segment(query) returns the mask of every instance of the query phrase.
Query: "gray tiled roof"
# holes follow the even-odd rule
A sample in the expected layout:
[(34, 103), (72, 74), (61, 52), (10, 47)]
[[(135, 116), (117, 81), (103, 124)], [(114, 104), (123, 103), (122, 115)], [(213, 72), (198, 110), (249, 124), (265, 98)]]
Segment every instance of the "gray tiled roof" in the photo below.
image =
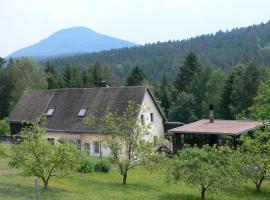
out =
[(48, 116), (45, 125), (48, 130), (54, 131), (76, 131), (74, 132), (86, 131), (85, 122), (84, 124), (85, 117), (79, 117), (78, 113), (82, 107), (87, 107), (87, 112), (86, 116), (93, 115), (100, 119), (108, 112), (115, 111), (120, 113), (124, 111), (129, 101), (133, 101), (141, 105), (144, 96), (148, 89), (145, 87), (141, 87), (122, 87), (100, 88), (87, 88), (65, 89), (43, 90), (26, 91), (22, 96), (17, 104), (11, 113), (9, 118), (10, 122), (39, 122), (42, 115), (46, 113), (48, 109), (54, 107), (55, 111), (52, 116)]

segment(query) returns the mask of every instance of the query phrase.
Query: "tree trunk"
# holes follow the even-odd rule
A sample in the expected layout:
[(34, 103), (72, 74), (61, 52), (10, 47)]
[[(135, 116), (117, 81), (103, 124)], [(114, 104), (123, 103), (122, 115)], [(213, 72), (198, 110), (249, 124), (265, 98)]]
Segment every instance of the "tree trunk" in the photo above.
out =
[(206, 189), (203, 187), (202, 186), (201, 193), (201, 199), (204, 200), (205, 200), (205, 195)]
[(123, 176), (123, 184), (126, 185), (127, 178), (127, 174), (126, 172)]
[(260, 188), (263, 180), (262, 178), (259, 182), (255, 183), (256, 187), (256, 191), (259, 192), (260, 192)]
[(44, 187), (43, 187), (46, 191), (48, 188), (48, 180), (43, 180), (43, 183)]

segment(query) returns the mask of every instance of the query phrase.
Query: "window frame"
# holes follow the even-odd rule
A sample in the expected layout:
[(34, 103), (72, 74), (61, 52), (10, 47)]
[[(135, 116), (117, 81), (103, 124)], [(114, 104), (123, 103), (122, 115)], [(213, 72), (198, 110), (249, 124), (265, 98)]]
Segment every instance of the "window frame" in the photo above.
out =
[(140, 116), (141, 125), (145, 125), (145, 117), (142, 113)]
[(152, 111), (150, 114), (150, 118), (151, 122), (154, 122), (154, 113)]
[[(85, 117), (88, 110), (88, 108), (86, 107), (82, 107), (79, 111), (77, 115), (79, 117)], [(80, 114), (83, 110), (84, 112), (81, 114)]]
[[(93, 144), (93, 153), (96, 154), (100, 154), (100, 142), (98, 141), (94, 141)], [(97, 150), (99, 151), (96, 151)]]
[(47, 116), (53, 116), (54, 113), (56, 109), (55, 107), (51, 107), (47, 110), (46, 115)]

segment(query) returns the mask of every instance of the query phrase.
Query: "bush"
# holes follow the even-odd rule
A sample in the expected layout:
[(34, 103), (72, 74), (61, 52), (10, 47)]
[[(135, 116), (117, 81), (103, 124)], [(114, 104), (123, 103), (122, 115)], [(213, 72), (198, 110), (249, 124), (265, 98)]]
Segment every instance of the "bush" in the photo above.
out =
[(99, 172), (108, 173), (111, 169), (111, 163), (106, 160), (100, 160), (99, 158), (91, 157), (87, 155), (83, 155), (81, 159), (81, 164), (78, 171), (81, 173), (88, 173)]
[(95, 172), (99, 172), (108, 173), (111, 169), (111, 165), (108, 161), (104, 160), (98, 160), (95, 164)]
[(95, 170), (95, 161), (88, 156), (83, 156), (80, 166), (78, 171), (81, 173), (93, 173)]
[(8, 121), (5, 119), (1, 120), (0, 121), (0, 136), (4, 135), (5, 133), (9, 133), (10, 130)]

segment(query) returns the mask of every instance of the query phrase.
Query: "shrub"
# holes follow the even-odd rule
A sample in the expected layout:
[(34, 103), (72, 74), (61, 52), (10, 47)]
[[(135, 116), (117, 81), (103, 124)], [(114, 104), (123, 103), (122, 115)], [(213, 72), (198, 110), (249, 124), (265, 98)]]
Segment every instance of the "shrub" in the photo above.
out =
[(100, 160), (99, 158), (91, 157), (87, 155), (83, 155), (81, 159), (81, 164), (78, 171), (81, 173), (88, 173), (99, 172), (108, 173), (111, 169), (111, 165), (109, 161), (105, 160)]
[(108, 173), (111, 169), (111, 165), (108, 161), (104, 160), (98, 160), (95, 164), (95, 172), (99, 172)]
[(2, 119), (4, 120), (0, 120), (0, 136), (4, 135), (4, 134), (9, 132), (10, 131), (9, 127), (9, 123), (8, 122), (6, 119)]
[(88, 156), (83, 156), (82, 159), (80, 166), (78, 171), (81, 173), (93, 173), (95, 170), (95, 161)]

